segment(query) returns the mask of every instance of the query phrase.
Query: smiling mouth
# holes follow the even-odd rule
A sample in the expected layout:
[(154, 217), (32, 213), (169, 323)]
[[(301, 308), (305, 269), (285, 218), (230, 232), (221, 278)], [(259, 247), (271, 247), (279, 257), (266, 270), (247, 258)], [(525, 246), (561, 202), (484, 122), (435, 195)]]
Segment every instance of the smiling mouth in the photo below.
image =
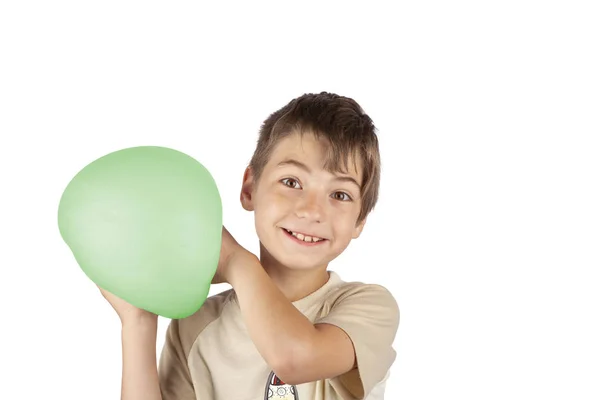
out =
[(321, 238), (319, 237), (306, 235), (289, 230), (285, 228), (282, 228), (286, 235), (297, 241), (302, 243), (303, 244), (317, 244), (325, 242), (328, 239)]

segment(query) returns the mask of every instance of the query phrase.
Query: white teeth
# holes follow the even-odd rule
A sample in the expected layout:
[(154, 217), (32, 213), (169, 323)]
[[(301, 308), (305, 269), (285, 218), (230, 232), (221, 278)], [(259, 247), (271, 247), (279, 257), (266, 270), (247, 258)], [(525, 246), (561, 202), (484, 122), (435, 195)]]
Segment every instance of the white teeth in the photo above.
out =
[(318, 242), (324, 240), (324, 239), (319, 238), (306, 235), (306, 236), (300, 233), (297, 233), (286, 229), (286, 231), (298, 239), (307, 242)]

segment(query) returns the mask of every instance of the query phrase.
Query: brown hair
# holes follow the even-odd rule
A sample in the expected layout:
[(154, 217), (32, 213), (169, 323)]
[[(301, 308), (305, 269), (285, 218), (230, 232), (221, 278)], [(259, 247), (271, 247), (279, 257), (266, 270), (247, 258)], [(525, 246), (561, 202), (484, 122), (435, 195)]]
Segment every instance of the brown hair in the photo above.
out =
[(357, 223), (361, 223), (373, 209), (378, 199), (380, 172), (380, 160), (378, 140), (373, 122), (356, 101), (350, 98), (331, 93), (322, 92), (318, 94), (305, 94), (291, 101), (285, 106), (271, 114), (262, 124), (256, 148), (249, 165), (253, 170), (256, 182), (258, 181), (273, 149), (279, 140), (287, 134), (310, 132), (320, 139), (324, 139), (329, 143), (327, 161), (325, 167), (329, 172), (348, 173), (348, 158), (352, 158), (356, 162), (357, 157), (362, 160), (363, 170), (361, 186), (361, 210)]

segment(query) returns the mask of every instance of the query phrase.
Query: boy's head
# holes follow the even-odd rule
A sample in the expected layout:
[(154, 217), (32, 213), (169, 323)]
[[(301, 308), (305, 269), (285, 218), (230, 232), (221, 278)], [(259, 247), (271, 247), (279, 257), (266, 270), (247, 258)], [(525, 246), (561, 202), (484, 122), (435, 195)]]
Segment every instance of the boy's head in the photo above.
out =
[[(319, 94), (307, 94), (293, 100), (267, 118), (261, 127), (256, 149), (245, 173), (241, 197), (244, 208), (255, 212), (256, 228), (261, 244), (267, 252), (281, 263), (291, 267), (308, 268), (326, 265), (346, 248), (350, 240), (359, 236), (368, 215), (374, 207), (378, 198), (380, 171), (380, 159), (376, 130), (371, 119), (353, 99), (324, 92)], [(293, 238), (287, 231), (295, 232)]]

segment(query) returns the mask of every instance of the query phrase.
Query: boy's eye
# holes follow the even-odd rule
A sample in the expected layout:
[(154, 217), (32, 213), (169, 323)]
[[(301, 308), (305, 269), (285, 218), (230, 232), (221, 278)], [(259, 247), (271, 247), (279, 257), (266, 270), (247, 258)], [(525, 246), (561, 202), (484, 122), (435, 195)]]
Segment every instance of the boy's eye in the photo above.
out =
[(343, 192), (336, 192), (335, 194), (334, 192), (334, 197), (336, 200), (345, 201), (350, 201), (351, 199), (351, 197), (347, 194)]
[(292, 178), (286, 178), (280, 181), (285, 185), (291, 188), (296, 188), (296, 184), (298, 184), (298, 181)]

